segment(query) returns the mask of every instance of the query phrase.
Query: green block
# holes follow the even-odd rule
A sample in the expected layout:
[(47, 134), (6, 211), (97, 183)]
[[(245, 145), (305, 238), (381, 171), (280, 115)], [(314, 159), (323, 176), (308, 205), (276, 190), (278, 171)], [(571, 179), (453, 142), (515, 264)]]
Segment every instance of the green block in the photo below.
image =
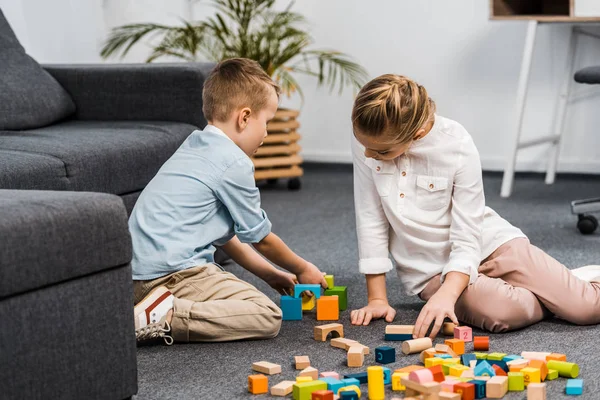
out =
[(327, 390), (327, 383), (319, 380), (314, 381), (301, 383), (297, 383), (293, 385), (293, 400), (311, 400), (313, 392), (319, 390)]
[(574, 363), (564, 362), (560, 361), (550, 360), (547, 364), (548, 369), (558, 370), (559, 376), (572, 379), (577, 377), (579, 374), (579, 366)]
[(449, 373), (450, 367), (454, 367), (458, 364), (449, 364), (447, 365), (441, 364), (444, 375), (449, 375)]
[(524, 380), (524, 374), (521, 372), (509, 372), (508, 375), (508, 390), (511, 391), (522, 391), (525, 389)]
[(329, 289), (334, 287), (334, 276), (332, 275), (325, 275), (325, 277), (324, 277), (327, 283)]
[(551, 369), (549, 369), (548, 372), (546, 379), (547, 380), (552, 380), (557, 379), (559, 375), (557, 370)]
[(343, 311), (347, 309), (347, 287), (345, 286), (335, 286), (330, 289), (325, 290), (324, 295), (327, 296), (332, 296), (337, 295), (339, 300), (339, 311)]
[(487, 360), (489, 360), (502, 361), (505, 356), (507, 356), (507, 354), (503, 353), (491, 353), (487, 355)]
[(480, 358), (481, 359), (486, 360), (488, 359), (488, 355), (487, 353), (475, 352), (473, 353), (479, 361)]

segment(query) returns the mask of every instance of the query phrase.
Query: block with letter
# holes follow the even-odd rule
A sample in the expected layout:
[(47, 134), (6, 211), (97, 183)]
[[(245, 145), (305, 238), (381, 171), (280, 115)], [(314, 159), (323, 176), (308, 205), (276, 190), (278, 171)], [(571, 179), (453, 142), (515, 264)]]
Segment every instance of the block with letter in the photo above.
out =
[(454, 328), (454, 338), (457, 339), (463, 340), (465, 342), (471, 342), (473, 339), (472, 332), (472, 328), (465, 326), (458, 326)]
[(524, 383), (526, 387), (531, 383), (540, 383), (541, 381), (541, 374), (540, 369), (527, 367), (528, 368), (524, 368), (519, 372), (523, 373), (524, 379)]

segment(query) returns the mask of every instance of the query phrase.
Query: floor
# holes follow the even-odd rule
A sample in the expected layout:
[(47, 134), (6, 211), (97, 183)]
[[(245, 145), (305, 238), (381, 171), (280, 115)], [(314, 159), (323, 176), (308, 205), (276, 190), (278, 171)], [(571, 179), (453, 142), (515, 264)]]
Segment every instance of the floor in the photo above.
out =
[[(340, 373), (358, 372), (345, 366), (345, 352), (312, 339), (313, 326), (317, 324), (314, 314), (307, 314), (302, 321), (285, 321), (278, 337), (272, 340), (214, 344), (196, 344), (144, 347), (138, 349), (139, 392), (135, 399), (268, 399), (269, 395), (252, 396), (247, 391), (247, 380), (253, 362), (265, 360), (282, 365), (282, 374), (270, 377), (270, 386), (282, 380), (294, 380), (296, 373), (291, 362), (294, 355), (308, 355), (313, 365), (321, 371), (335, 370)], [(263, 207), (273, 222), (273, 231), (279, 235), (299, 254), (335, 276), (336, 285), (349, 286), (349, 310), (364, 305), (366, 300), (364, 279), (358, 272), (351, 167), (342, 165), (307, 165), (302, 190), (295, 192), (287, 191), (284, 182), (269, 186), (262, 186)], [(582, 176), (560, 176), (554, 186), (545, 186), (542, 175), (522, 175), (517, 178), (514, 194), (509, 200), (499, 198), (501, 175), (492, 173), (484, 176), (487, 204), (508, 220), (522, 229), (534, 243), (570, 267), (600, 263), (600, 233), (583, 237), (575, 228), (576, 217), (570, 214), (569, 202), (574, 198), (600, 197), (600, 177)], [(567, 354), (569, 360), (579, 364), (585, 384), (583, 399), (600, 399), (600, 362), (597, 355), (600, 332), (600, 326), (577, 327), (556, 319), (552, 319), (520, 331), (504, 334), (490, 335), (492, 350), (516, 355), (523, 351), (549, 351)], [(394, 275), (388, 273), (388, 291), (391, 304), (399, 310), (394, 324), (413, 324), (423, 303), (416, 298), (404, 295)], [(348, 320), (349, 311), (344, 311), (340, 318), (347, 336), (373, 348), (391, 343), (382, 341), (386, 323), (379, 320), (367, 327), (353, 327)], [(237, 265), (225, 265), (226, 269), (257, 286), (277, 302), (275, 292)], [(564, 394), (566, 379), (548, 382), (548, 399), (568, 398)], [(398, 356), (396, 363), (388, 365), (392, 370), (417, 362), (417, 356)], [(506, 399), (526, 399), (525, 392), (507, 394)], [(372, 352), (365, 360), (365, 366), (375, 364)], [(388, 398), (394, 397), (388, 386)]]

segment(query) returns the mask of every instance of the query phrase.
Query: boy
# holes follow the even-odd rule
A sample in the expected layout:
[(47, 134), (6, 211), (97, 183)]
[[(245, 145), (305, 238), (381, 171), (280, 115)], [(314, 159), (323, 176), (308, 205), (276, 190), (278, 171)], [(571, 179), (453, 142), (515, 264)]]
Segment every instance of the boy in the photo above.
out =
[[(320, 270), (294, 253), (271, 230), (271, 223), (260, 206), (260, 194), (254, 180), (254, 169), (251, 158), (267, 134), (266, 127), (277, 111), (280, 89), (256, 62), (246, 59), (231, 59), (218, 64), (205, 82), (203, 96), (203, 111), (209, 125), (202, 131), (194, 131), (160, 170), (143, 191), (133, 210), (129, 223), (133, 244), (133, 268), (136, 336), (138, 342), (161, 338), (167, 343), (200, 341), (209, 342), (272, 338), (278, 334), (281, 324), (281, 311), (273, 302), (251, 285), (222, 270), (214, 261), (214, 245), (219, 246), (236, 262), (265, 281), (280, 293), (290, 292), (296, 282), (327, 285)], [(271, 261), (294, 274), (282, 272), (263, 259), (254, 249)]]

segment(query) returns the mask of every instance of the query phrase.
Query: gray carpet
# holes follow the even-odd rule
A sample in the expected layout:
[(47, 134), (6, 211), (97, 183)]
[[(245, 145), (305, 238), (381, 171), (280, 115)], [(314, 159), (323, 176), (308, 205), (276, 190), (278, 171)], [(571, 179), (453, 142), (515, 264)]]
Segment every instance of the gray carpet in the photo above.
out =
[[(247, 391), (247, 380), (252, 362), (265, 360), (282, 365), (282, 374), (270, 377), (269, 385), (285, 380), (294, 380), (296, 373), (292, 366), (293, 355), (308, 355), (313, 366), (322, 371), (334, 370), (340, 373), (358, 372), (345, 367), (345, 352), (312, 339), (313, 326), (317, 324), (314, 314), (307, 314), (302, 321), (285, 322), (278, 337), (272, 340), (214, 344), (193, 344), (147, 347), (138, 349), (139, 393), (136, 399), (254, 399)], [(357, 256), (353, 204), (351, 167), (346, 166), (308, 165), (303, 180), (303, 188), (298, 192), (287, 191), (283, 182), (277, 185), (262, 187), (263, 205), (274, 225), (274, 230), (299, 254), (335, 276), (336, 284), (349, 286), (349, 310), (364, 305), (366, 300), (365, 280), (357, 271)], [(570, 214), (569, 201), (573, 199), (600, 196), (600, 177), (560, 176), (555, 186), (546, 186), (541, 175), (526, 175), (518, 177), (514, 194), (508, 201), (499, 197), (501, 178), (499, 174), (486, 174), (484, 179), (488, 205), (522, 229), (534, 243), (570, 267), (600, 263), (600, 233), (584, 237), (575, 228), (576, 217)], [(579, 398), (600, 399), (600, 365), (597, 348), (600, 326), (580, 327), (552, 319), (523, 330), (506, 334), (491, 335), (492, 350), (516, 355), (523, 351), (549, 351), (567, 354), (569, 360), (580, 364), (585, 394)], [(388, 274), (388, 289), (391, 303), (398, 311), (395, 324), (413, 324), (423, 303), (416, 298), (405, 296), (393, 274)], [(378, 321), (367, 327), (352, 327), (348, 321), (350, 311), (344, 311), (341, 316), (347, 336), (373, 348), (383, 344), (384, 322)], [(225, 265), (226, 269), (254, 284), (275, 300), (276, 295), (270, 288), (236, 265)], [(548, 399), (568, 398), (564, 393), (566, 379), (548, 382)], [(417, 356), (398, 356), (396, 363), (388, 365), (392, 370), (417, 362)], [(506, 399), (526, 399), (525, 391), (506, 395)], [(373, 352), (366, 358), (365, 366), (374, 364)], [(388, 398), (392, 397), (391, 387), (387, 387)], [(255, 398), (271, 398), (267, 394)]]

